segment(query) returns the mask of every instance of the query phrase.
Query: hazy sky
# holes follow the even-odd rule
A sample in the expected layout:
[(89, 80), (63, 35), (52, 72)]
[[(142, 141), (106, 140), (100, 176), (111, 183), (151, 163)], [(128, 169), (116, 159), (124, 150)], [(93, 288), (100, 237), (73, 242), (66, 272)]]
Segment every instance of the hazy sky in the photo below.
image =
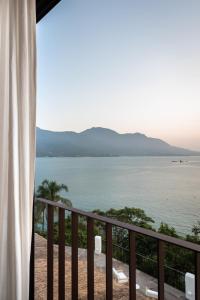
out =
[(200, 150), (200, 0), (78, 0), (62, 0), (50, 14), (41, 21), (37, 27), (38, 67), (38, 104), (37, 125), (43, 128), (53, 130), (69, 130), (80, 131), (93, 126), (107, 127), (122, 132), (142, 132), (149, 136), (161, 138), (172, 144)]

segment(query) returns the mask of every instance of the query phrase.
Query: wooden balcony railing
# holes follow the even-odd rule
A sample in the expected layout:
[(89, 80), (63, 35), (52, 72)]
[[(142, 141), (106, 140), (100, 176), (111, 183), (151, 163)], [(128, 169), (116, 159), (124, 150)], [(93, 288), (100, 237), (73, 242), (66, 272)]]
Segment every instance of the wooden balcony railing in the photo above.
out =
[[(71, 291), (72, 299), (74, 300), (78, 299), (78, 220), (78, 216), (83, 216), (87, 218), (87, 294), (89, 300), (94, 300), (94, 221), (96, 220), (105, 223), (106, 233), (106, 300), (111, 300), (113, 296), (112, 255), (112, 227), (115, 226), (128, 230), (129, 234), (130, 263), (129, 264), (129, 299), (136, 300), (136, 235), (138, 234), (150, 237), (156, 239), (157, 243), (158, 271), (158, 300), (164, 300), (165, 291), (164, 290), (165, 276), (164, 272), (165, 244), (167, 243), (193, 251), (195, 254), (195, 300), (200, 300), (200, 246), (196, 244), (183, 240), (161, 234), (147, 229), (124, 223), (92, 213), (79, 210), (74, 208), (70, 208), (62, 204), (43, 199), (36, 199), (47, 206), (47, 284), (47, 300), (53, 300), (53, 224), (54, 208), (59, 208), (59, 255), (58, 300), (65, 300), (65, 211), (70, 211), (72, 215), (72, 251), (71, 260), (72, 266), (71, 270), (72, 274)], [(30, 299), (34, 299), (34, 239), (32, 245), (32, 251), (30, 277)]]

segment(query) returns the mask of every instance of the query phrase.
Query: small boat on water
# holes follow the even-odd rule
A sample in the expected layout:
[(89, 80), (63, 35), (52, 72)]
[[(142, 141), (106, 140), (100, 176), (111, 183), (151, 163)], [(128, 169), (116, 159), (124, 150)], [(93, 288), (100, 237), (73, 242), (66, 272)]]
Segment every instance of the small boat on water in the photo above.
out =
[(173, 163), (177, 163), (178, 162), (183, 163), (185, 161), (181, 160), (172, 160)]

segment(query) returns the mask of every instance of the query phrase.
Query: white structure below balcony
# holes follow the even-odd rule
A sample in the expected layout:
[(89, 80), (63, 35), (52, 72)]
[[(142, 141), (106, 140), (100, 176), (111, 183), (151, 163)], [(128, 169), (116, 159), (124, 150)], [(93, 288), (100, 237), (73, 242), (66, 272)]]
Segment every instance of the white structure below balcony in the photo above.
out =
[(115, 279), (116, 279), (118, 283), (124, 283), (128, 282), (128, 277), (120, 270), (116, 270), (115, 268), (111, 269), (113, 270), (113, 275)]
[(100, 236), (95, 236), (95, 254), (100, 255), (102, 252), (102, 237)]
[(191, 273), (187, 272), (185, 275), (185, 295), (186, 299), (191, 300), (195, 300), (195, 275)]
[(150, 289), (146, 288), (145, 292), (146, 296), (151, 298), (158, 299), (158, 292)]

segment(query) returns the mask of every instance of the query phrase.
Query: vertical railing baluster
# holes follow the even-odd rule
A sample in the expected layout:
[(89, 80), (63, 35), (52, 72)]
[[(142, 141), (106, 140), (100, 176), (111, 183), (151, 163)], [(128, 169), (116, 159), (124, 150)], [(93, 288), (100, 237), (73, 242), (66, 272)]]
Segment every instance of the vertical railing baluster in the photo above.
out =
[(164, 250), (164, 242), (161, 240), (159, 240), (157, 241), (158, 245), (158, 254), (157, 252), (158, 260), (158, 299), (160, 300), (164, 300), (164, 255), (165, 257)]
[(136, 300), (136, 237), (135, 232), (131, 231), (129, 231), (129, 246), (130, 254), (129, 263), (129, 299), (132, 300)]
[(106, 300), (112, 300), (113, 296), (113, 287), (112, 270), (112, 225), (108, 223), (106, 223)]
[(77, 300), (78, 298), (78, 216), (76, 213), (72, 212), (72, 252), (71, 256), (72, 260), (72, 298), (73, 300)]
[(47, 232), (47, 299), (49, 300), (53, 300), (53, 206), (49, 205), (48, 204), (47, 211), (48, 215), (47, 218), (48, 222), (47, 227), (48, 225)]
[(63, 208), (59, 208), (59, 300), (64, 300), (65, 298), (65, 211)]
[(200, 300), (200, 252), (195, 252), (195, 300)]
[(87, 222), (87, 286), (88, 296), (88, 300), (93, 300), (94, 298), (94, 221), (93, 219), (88, 217)]

